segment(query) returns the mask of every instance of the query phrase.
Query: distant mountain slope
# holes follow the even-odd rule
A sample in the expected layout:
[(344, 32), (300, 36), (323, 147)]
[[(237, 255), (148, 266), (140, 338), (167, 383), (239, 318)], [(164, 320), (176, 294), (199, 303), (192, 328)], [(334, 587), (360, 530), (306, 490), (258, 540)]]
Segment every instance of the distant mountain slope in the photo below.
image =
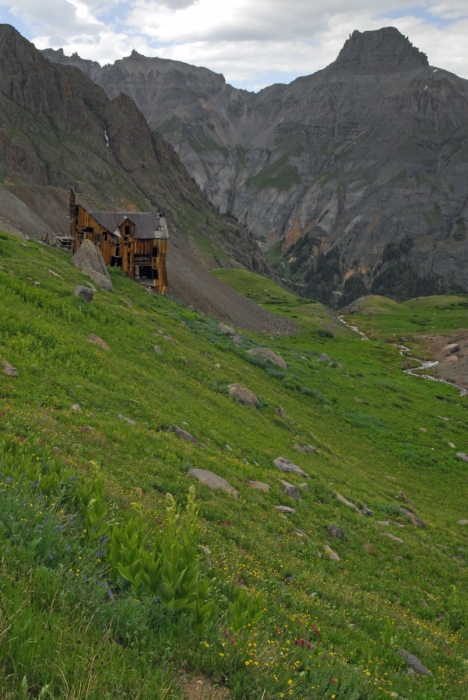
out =
[(20, 228), (31, 236), (68, 231), (68, 187), (73, 181), (80, 194), (98, 208), (123, 209), (164, 210), (169, 220), (172, 246), (200, 258), (206, 266), (240, 264), (248, 268), (268, 272), (268, 267), (251, 234), (233, 220), (219, 214), (205, 198), (186, 170), (172, 147), (160, 136), (151, 132), (143, 116), (131, 99), (124, 95), (110, 101), (103, 90), (73, 67), (53, 65), (11, 26), (0, 25), (0, 183), (1, 224), (13, 228)]
[(101, 69), (97, 64), (50, 50), (43, 51), (50, 60), (70, 63), (86, 71), (112, 98), (124, 91), (135, 100), (151, 126), (171, 142), (190, 173), (221, 211), (229, 211), (264, 239), (272, 263), (305, 294), (340, 306), (370, 290), (402, 299), (422, 294), (468, 288), (468, 82), (442, 69), (429, 66), (427, 58), (393, 27), (351, 35), (334, 63), (311, 76), (300, 78), (288, 85), (273, 85), (256, 94), (236, 89), (226, 84), (223, 76), (179, 62), (145, 57), (136, 53)]

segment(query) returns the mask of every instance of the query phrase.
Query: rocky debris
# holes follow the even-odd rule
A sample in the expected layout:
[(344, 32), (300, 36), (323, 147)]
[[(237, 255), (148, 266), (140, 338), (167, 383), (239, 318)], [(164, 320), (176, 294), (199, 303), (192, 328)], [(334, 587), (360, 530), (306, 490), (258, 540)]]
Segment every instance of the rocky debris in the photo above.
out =
[(398, 493), (398, 498), (399, 498), (404, 501), (410, 505), (414, 508), (416, 508), (416, 506), (406, 495), (401, 489)]
[(404, 542), (405, 541), (400, 538), (395, 536), (391, 533), (387, 532), (384, 532), (383, 535), (389, 538), (398, 543), (403, 544)]
[(110, 275), (103, 258), (100, 250), (91, 240), (84, 240), (79, 249), (72, 257), (72, 264), (76, 267), (84, 271), (87, 268), (99, 273), (107, 278), (112, 284)]
[(277, 366), (284, 370), (288, 370), (288, 365), (284, 359), (268, 348), (263, 347), (261, 348), (253, 348), (248, 350), (248, 354), (256, 356)]
[(354, 398), (355, 402), (362, 404), (363, 402), (364, 401), (360, 398), (356, 397)]
[(161, 355), (162, 353), (162, 351), (160, 347), (161, 346), (155, 345), (153, 347), (154, 352)]
[(404, 559), (404, 557), (400, 555), (396, 555), (398, 556), (395, 556), (395, 560), (399, 561), (403, 561)]
[(274, 460), (274, 465), (279, 469), (284, 472), (289, 473), (295, 473), (309, 479), (310, 477), (306, 472), (296, 465), (283, 457), (279, 457)]
[(232, 342), (237, 346), (238, 346), (242, 345), (243, 341), (242, 337), (240, 335), (236, 334), (236, 335), (232, 337)]
[(450, 448), (455, 449), (456, 449), (456, 448), (455, 444), (451, 442), (447, 442), (447, 444)]
[(225, 445), (225, 449), (227, 449), (229, 451), (233, 451), (233, 449), (230, 445), (226, 444)]
[(94, 285), (94, 284), (89, 281), (86, 281), (85, 283), (87, 287), (88, 287), (95, 293), (97, 293), (98, 290), (97, 289)]
[(250, 488), (255, 489), (261, 490), (265, 492), (269, 492), (270, 491), (270, 487), (269, 485), (262, 482), (250, 480), (247, 482), (250, 487)]
[(308, 492), (309, 490), (309, 485), (306, 483), (304, 482), (299, 484), (299, 488), (303, 490), (304, 491)]
[(74, 290), (74, 295), (77, 297), (81, 297), (87, 303), (91, 303), (93, 299), (94, 293), (90, 288), (81, 285), (77, 285)]
[(432, 672), (424, 666), (420, 660), (414, 655), (404, 649), (398, 650), (398, 655), (403, 658), (410, 668), (417, 674), (422, 675), (433, 676)]
[(82, 410), (79, 404), (75, 404), (70, 407), (70, 410), (77, 412), (81, 412)]
[(99, 347), (104, 350), (109, 351), (110, 347), (98, 336), (94, 333), (93, 333), (87, 338), (87, 342), (88, 342)]
[(285, 494), (298, 501), (302, 499), (302, 497), (299, 489), (295, 486), (286, 481), (282, 480), (280, 480), (280, 481), (283, 486)]
[(167, 432), (173, 432), (179, 437), (191, 443), (202, 447), (207, 448), (207, 446), (202, 443), (195, 438), (187, 431), (174, 424), (169, 427)]
[(276, 410), (275, 411), (280, 417), (285, 418), (286, 418), (286, 414), (283, 408), (282, 407), (278, 407), (274, 409)]
[(322, 353), (318, 359), (318, 361), (323, 363), (328, 362), (332, 362), (331, 358), (326, 353)]
[(357, 511), (358, 512), (360, 512), (359, 508), (354, 504), (348, 500), (343, 496), (340, 494), (336, 492), (335, 495), (338, 500), (345, 505)]
[(255, 407), (259, 405), (258, 399), (255, 394), (248, 389), (237, 384), (233, 383), (228, 386), (228, 393), (230, 397), (239, 402), (245, 405)]
[(468, 525), (468, 520), (466, 519), (462, 519), (457, 521), (457, 524), (464, 526)]
[(303, 531), (299, 529), (296, 528), (295, 531), (296, 534), (301, 537), (307, 537), (307, 534)]
[(230, 485), (228, 481), (212, 472), (208, 470), (200, 469), (190, 469), (188, 473), (195, 478), (201, 483), (209, 487), (214, 490), (219, 490), (232, 495), (236, 498), (238, 497), (238, 491)]
[(217, 369), (220, 369), (221, 367), (220, 363), (217, 363), (213, 366)]
[(382, 525), (385, 526), (389, 526), (390, 524), (390, 522), (388, 521), (377, 521), (377, 523)]
[(460, 351), (460, 347), (459, 343), (450, 343), (443, 347), (441, 351), (443, 353), (455, 353)]
[(19, 377), (18, 372), (15, 367), (12, 366), (8, 361), (4, 360), (3, 359), (2, 365), (3, 371), (7, 376), (14, 377)]
[(295, 444), (294, 447), (297, 451), (303, 454), (309, 453), (310, 454), (314, 454), (318, 453), (318, 451), (315, 447), (308, 445), (302, 446), (298, 444)]
[(222, 323), (218, 323), (218, 331), (220, 334), (227, 335), (233, 337), (237, 335), (237, 334), (234, 328), (230, 326), (228, 326)]
[(327, 555), (330, 560), (336, 561), (340, 561), (340, 557), (339, 556), (332, 548), (327, 545), (325, 545), (324, 550), (325, 554)]
[(89, 276), (98, 287), (106, 292), (110, 292), (113, 288), (113, 284), (109, 275), (109, 277), (95, 270), (90, 267), (84, 267), (82, 270), (85, 275)]
[(456, 452), (456, 457), (462, 460), (463, 461), (468, 462), (468, 454), (460, 452), (458, 452), (457, 454)]
[(341, 540), (343, 540), (345, 535), (344, 536), (344, 532), (340, 527), (336, 526), (328, 526), (327, 529), (330, 535)]
[(405, 508), (401, 508), (401, 509), (405, 516), (412, 524), (413, 525), (417, 527), (425, 527), (425, 525), (421, 518), (417, 515), (415, 514), (411, 511)]
[(297, 513), (295, 512), (297, 511), (289, 507), (281, 505), (276, 505), (275, 508), (277, 510), (281, 513), (293, 514)]
[(118, 418), (128, 423), (128, 424), (133, 426), (136, 425), (135, 421), (121, 414), (118, 414)]
[(64, 279), (61, 275), (50, 269), (48, 269), (48, 273), (57, 278), (58, 278), (63, 281)]
[(337, 492), (336, 491), (335, 495), (337, 499), (345, 505), (355, 510), (361, 514), (367, 516), (373, 516), (373, 511), (365, 506), (359, 508), (354, 504)]

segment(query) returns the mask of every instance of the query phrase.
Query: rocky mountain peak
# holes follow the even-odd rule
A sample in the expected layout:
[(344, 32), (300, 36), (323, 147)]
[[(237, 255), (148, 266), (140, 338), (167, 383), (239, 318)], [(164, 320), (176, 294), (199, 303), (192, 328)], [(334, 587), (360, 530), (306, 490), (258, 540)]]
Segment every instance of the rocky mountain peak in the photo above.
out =
[(386, 27), (378, 30), (362, 32), (355, 30), (345, 43), (336, 60), (332, 65), (335, 69), (361, 74), (388, 73), (415, 70), (428, 66), (428, 60), (426, 55), (418, 49), (403, 35), (395, 27)]

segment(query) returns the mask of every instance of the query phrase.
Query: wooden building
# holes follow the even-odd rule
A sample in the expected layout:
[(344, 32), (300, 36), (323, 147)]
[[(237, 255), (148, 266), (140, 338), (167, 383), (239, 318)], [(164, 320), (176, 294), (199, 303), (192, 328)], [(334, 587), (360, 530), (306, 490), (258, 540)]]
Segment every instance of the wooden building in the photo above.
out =
[(162, 294), (166, 293), (168, 284), (167, 280), (166, 263), (168, 232), (164, 215), (159, 213), (87, 211), (81, 204), (77, 203), (75, 192), (71, 188), (70, 195), (70, 215), (72, 243), (72, 252), (75, 253), (80, 247), (83, 240), (90, 240), (99, 247), (106, 265), (121, 268), (128, 277), (152, 286)]

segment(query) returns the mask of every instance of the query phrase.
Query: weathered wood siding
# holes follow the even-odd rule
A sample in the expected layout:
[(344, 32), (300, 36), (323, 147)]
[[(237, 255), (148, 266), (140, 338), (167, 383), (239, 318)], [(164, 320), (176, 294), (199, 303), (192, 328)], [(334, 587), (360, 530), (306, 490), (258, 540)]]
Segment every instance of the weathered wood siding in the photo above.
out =
[(70, 201), (71, 225), (71, 231), (73, 238), (73, 254), (77, 251), (84, 240), (90, 240), (99, 247), (106, 265), (120, 267), (127, 276), (133, 279), (135, 278), (135, 267), (150, 269), (156, 273), (156, 279), (152, 279), (152, 284), (161, 294), (165, 294), (168, 287), (166, 266), (167, 246), (167, 239), (134, 239), (134, 226), (130, 220), (124, 220), (119, 227), (120, 238), (107, 230), (97, 221), (80, 205), (76, 205)]

